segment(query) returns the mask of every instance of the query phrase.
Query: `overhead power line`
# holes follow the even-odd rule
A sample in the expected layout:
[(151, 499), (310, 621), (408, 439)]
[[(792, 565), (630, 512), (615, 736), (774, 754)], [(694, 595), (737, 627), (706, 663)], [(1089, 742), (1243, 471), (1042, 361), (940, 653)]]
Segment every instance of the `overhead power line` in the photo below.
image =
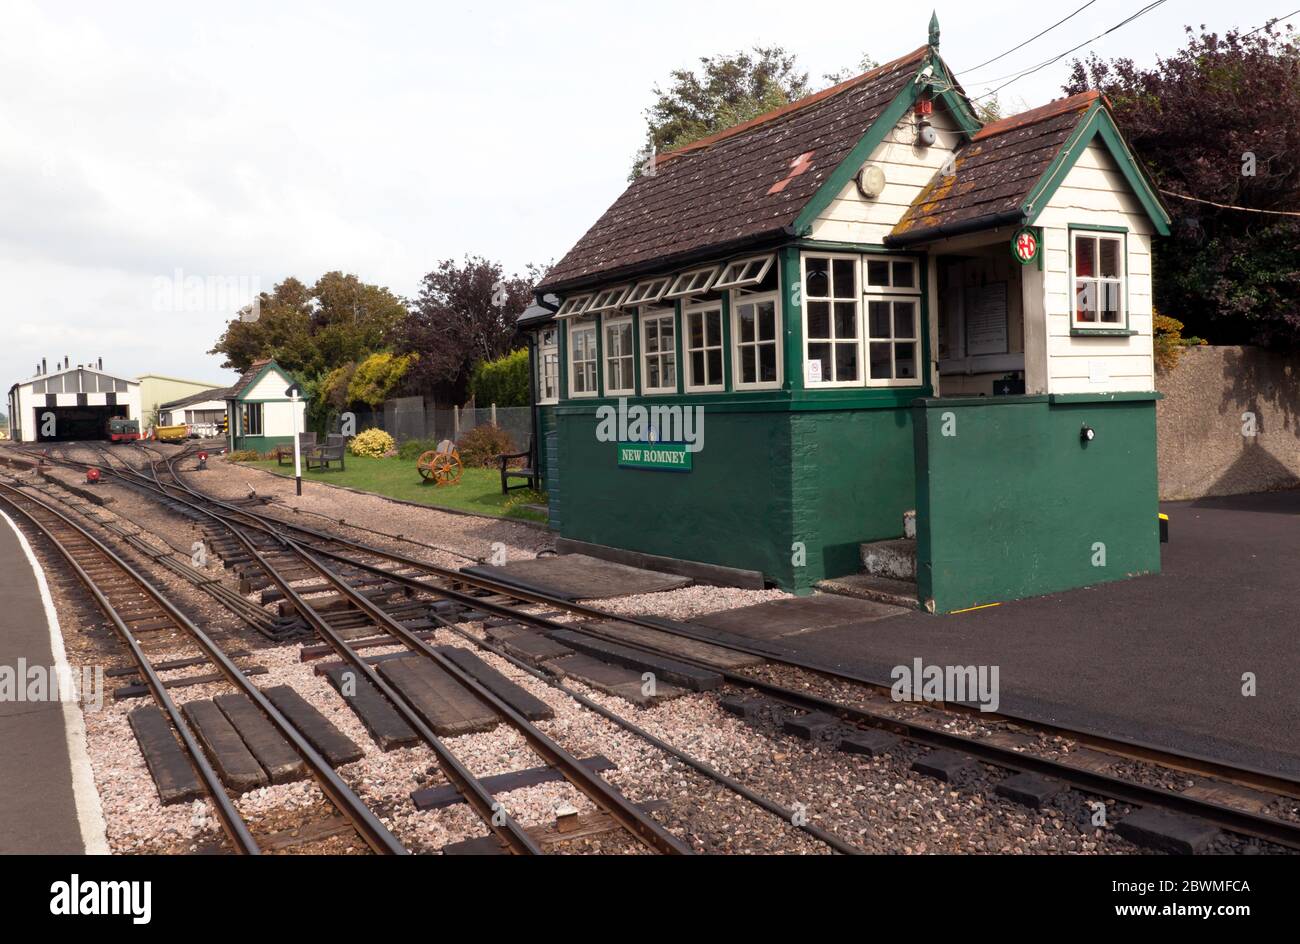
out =
[(976, 97), (972, 100), (978, 100), (995, 94), (1003, 88), (1058, 61), (1068, 55), (1079, 50), (1116, 31), (1163, 4), (1167, 0), (1155, 0), (1125, 19), (1099, 34), (1039, 64), (1021, 72), (995, 88)]
[(1300, 8), (1278, 17), (1268, 20), (1261, 26), (1244, 34), (1244, 36), (1249, 36), (1271, 27), (1277, 23), (1288, 19), (1293, 16), (1300, 13)]
[(985, 66), (997, 61), (1029, 44), (1067, 21), (1097, 1), (1095, 0), (1087, 0), (1089, 1), (1060, 20), (1016, 46), (978, 65), (961, 71), (965, 74), (977, 71)]
[(1289, 217), (1300, 217), (1300, 212), (1294, 211), (1281, 211), (1261, 209), (1220, 203), (1204, 199), (1189, 196), (1163, 189), (1159, 189), (1162, 194), (1182, 200), (1212, 206), (1218, 208), (1267, 215)]

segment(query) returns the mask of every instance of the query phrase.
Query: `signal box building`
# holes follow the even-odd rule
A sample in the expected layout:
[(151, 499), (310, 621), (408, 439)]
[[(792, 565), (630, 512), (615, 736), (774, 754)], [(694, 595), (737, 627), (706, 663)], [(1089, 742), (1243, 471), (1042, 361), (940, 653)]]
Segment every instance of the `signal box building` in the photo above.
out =
[(1168, 231), (1169, 217), (1101, 97), (1089, 92), (984, 125), (938, 52), (938, 25), (932, 21), (929, 44), (844, 83), (657, 158), (545, 277), (537, 300), (557, 299), (546, 314), (526, 313), (554, 527), (566, 546), (626, 559), (689, 565), (806, 592), (825, 580), (866, 572), (860, 586), (944, 612), (1159, 570), (1152, 317), (1151, 242)]
[(295, 427), (300, 432), (306, 431), (306, 399), (300, 399), (295, 403), (285, 392), (296, 382), (292, 375), (279, 366), (272, 358), (253, 362), (236, 384), (221, 393), (228, 419), (227, 442), (231, 451), (250, 450), (265, 454), (280, 445), (292, 444)]

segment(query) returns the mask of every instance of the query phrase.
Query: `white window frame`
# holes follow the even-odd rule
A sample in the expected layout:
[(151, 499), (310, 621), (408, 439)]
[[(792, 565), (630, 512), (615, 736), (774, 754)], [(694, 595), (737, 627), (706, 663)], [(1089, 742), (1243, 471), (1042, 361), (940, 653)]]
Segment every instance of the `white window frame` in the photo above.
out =
[[(602, 319), (601, 330), (602, 344), (601, 348), (604, 389), (604, 396), (633, 396), (636, 392), (636, 358), (635, 331), (630, 314), (623, 314)], [(611, 380), (613, 361), (616, 359), (612, 352), (610, 342), (610, 330), (624, 327), (628, 329), (626, 335), (630, 349), (617, 355), (617, 359), (627, 363), (627, 386), (615, 387)]]
[(589, 293), (566, 298), (555, 314), (555, 318), (569, 318), (581, 316), (589, 305), (593, 296)]
[[(802, 346), (800, 366), (805, 389), (825, 389), (863, 387), (866, 373), (865, 350), (863, 343), (864, 329), (861, 256), (857, 254), (811, 251), (800, 252), (800, 280), (802, 332)], [(814, 383), (807, 380), (807, 365), (809, 361), (809, 346), (814, 343), (830, 343), (832, 347), (831, 365), (834, 369), (834, 346), (846, 342), (826, 339), (811, 340), (808, 331), (808, 313), (809, 301), (827, 301), (830, 305), (830, 325), (832, 332), (835, 318), (834, 306), (836, 302), (854, 302), (856, 306), (856, 341), (858, 352), (858, 378), (854, 380), (824, 380)], [(831, 290), (833, 294), (833, 260), (847, 260), (854, 262), (856, 274), (855, 298), (837, 297), (810, 299), (806, 293), (807, 279), (807, 262), (808, 258), (824, 258), (831, 261)]]
[(673, 281), (673, 276), (660, 276), (644, 280), (636, 283), (623, 301), (624, 306), (629, 307), (641, 305), (653, 305), (661, 299)]
[[(863, 254), (862, 261), (861, 284), (863, 294), (870, 295), (902, 294), (909, 295), (921, 295), (921, 272), (919, 260), (914, 257), (891, 255), (876, 253)], [(886, 285), (873, 285), (868, 282), (869, 262), (885, 262), (890, 264), (890, 283)], [(913, 286), (897, 286), (893, 285), (894, 265), (899, 263), (907, 263), (911, 266), (913, 277)]]
[[(599, 323), (595, 317), (570, 320), (567, 325), (568, 365), (569, 397), (574, 398), (587, 398), (599, 396), (600, 363), (599, 358)], [(577, 352), (574, 335), (580, 331), (590, 331), (592, 335), (592, 355), (590, 359), (585, 359), (581, 362), (584, 366), (589, 363), (593, 365), (592, 377), (594, 389), (587, 391), (578, 391), (576, 383), (578, 361), (576, 357)]]
[(675, 299), (708, 292), (711, 288), (720, 270), (720, 266), (715, 264), (684, 271), (676, 276), (664, 297)]
[[(557, 403), (559, 398), (559, 334), (556, 325), (539, 330), (537, 342), (538, 374), (538, 382), (537, 401), (539, 405), (548, 405)], [(547, 395), (547, 383), (549, 377), (551, 394)], [(554, 370), (548, 370), (548, 357), (551, 361)], [(547, 335), (552, 339), (547, 343)]]
[(593, 297), (591, 302), (583, 312), (585, 314), (592, 314), (616, 309), (621, 307), (626, 296), (632, 287), (628, 284), (621, 285), (598, 291)]
[(712, 283), (712, 290), (734, 289), (761, 283), (775, 261), (775, 254), (737, 258), (725, 264), (720, 275)]
[[(1072, 226), (1069, 230), (1069, 284), (1071, 315), (1071, 329), (1079, 331), (1121, 331), (1129, 329), (1129, 314), (1127, 304), (1127, 233)], [(1113, 284), (1117, 286), (1120, 320), (1116, 322), (1101, 322), (1101, 308), (1097, 308), (1098, 321), (1080, 321), (1078, 315), (1078, 284), (1081, 280), (1095, 283), (1099, 294), (1103, 284)], [(1076, 275), (1077, 240), (1079, 236), (1094, 239), (1095, 253), (1094, 262), (1098, 275), (1082, 278)], [(1118, 245), (1120, 275), (1116, 277), (1101, 277), (1100, 272), (1101, 262), (1100, 243), (1103, 239), (1116, 241)]]
[[(721, 300), (707, 302), (703, 302), (683, 308), (681, 322), (682, 337), (681, 346), (683, 363), (680, 368), (683, 372), (683, 389), (688, 393), (724, 392), (726, 385), (726, 368), (725, 364), (726, 344), (723, 334), (724, 320), (722, 316), (723, 305)], [(713, 311), (718, 311), (718, 322), (719, 338), (716, 348), (707, 344), (707, 329), (703, 332), (705, 339), (705, 347), (693, 349), (690, 345), (690, 315)], [(707, 352), (717, 349), (723, 362), (720, 366), (718, 382), (714, 384), (694, 384), (691, 353), (697, 350), (705, 352), (705, 367), (707, 372)]]
[[(642, 395), (677, 394), (681, 367), (677, 360), (677, 348), (680, 337), (676, 314), (674, 308), (642, 308), (639, 319), (640, 326), (641, 376)], [(667, 320), (673, 327), (673, 350), (650, 353), (646, 341), (649, 324)], [(670, 358), (674, 367), (674, 382), (668, 386), (650, 387), (649, 382), (649, 363), (651, 358), (656, 358), (659, 363), (661, 378), (664, 374), (663, 365), (666, 358)]]
[[(729, 308), (731, 319), (731, 357), (733, 390), (747, 390), (780, 389), (784, 383), (783, 368), (784, 337), (780, 288), (776, 291), (760, 293), (731, 292)], [(757, 305), (771, 301), (774, 311), (774, 337), (772, 342), (756, 340), (752, 342), (741, 342), (739, 309), (743, 305)], [(742, 359), (746, 351), (756, 351), (759, 347), (770, 343), (774, 347), (776, 371), (775, 381), (758, 381), (746, 383), (742, 379)]]
[[(921, 271), (920, 260), (911, 256), (872, 253), (863, 255), (861, 281), (864, 299), (861, 312), (863, 343), (863, 364), (864, 385), (868, 387), (907, 387), (922, 386), (925, 367), (922, 360), (920, 333), (923, 329), (921, 310)], [(889, 343), (891, 347), (891, 375), (896, 369), (893, 346), (897, 343), (893, 336), (893, 305), (896, 301), (913, 303), (914, 308), (913, 339), (901, 339), (901, 343), (913, 343), (917, 376), (913, 378), (871, 378), (870, 373), (871, 343)], [(890, 338), (872, 338), (871, 332), (870, 305), (872, 301), (890, 303)], [(889, 285), (869, 285), (869, 265), (873, 262), (884, 262), (889, 264)], [(912, 285), (894, 285), (895, 266), (900, 263), (909, 264), (912, 274)]]
[[(864, 338), (863, 372), (867, 387), (915, 387), (923, 385), (925, 367), (922, 357), (922, 340), (919, 332), (923, 331), (920, 293), (892, 293), (872, 292), (864, 295), (862, 323)], [(870, 373), (870, 345), (874, 343), (889, 343), (891, 348), (890, 370), (892, 375), (896, 370), (895, 349), (896, 343), (911, 343), (914, 347), (913, 359), (917, 376), (910, 378), (871, 378)], [(871, 324), (869, 305), (873, 302), (889, 304), (890, 338), (874, 338), (870, 336)], [(913, 338), (894, 339), (894, 307), (899, 302), (913, 305)]]

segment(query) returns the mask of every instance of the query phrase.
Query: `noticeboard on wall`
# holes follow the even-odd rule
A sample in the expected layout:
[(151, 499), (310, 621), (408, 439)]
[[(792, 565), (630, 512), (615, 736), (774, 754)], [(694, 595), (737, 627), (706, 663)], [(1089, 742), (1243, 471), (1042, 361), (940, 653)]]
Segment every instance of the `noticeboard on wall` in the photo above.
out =
[(965, 296), (965, 353), (970, 356), (1008, 353), (1008, 307), (1007, 284), (1004, 280), (966, 288)]

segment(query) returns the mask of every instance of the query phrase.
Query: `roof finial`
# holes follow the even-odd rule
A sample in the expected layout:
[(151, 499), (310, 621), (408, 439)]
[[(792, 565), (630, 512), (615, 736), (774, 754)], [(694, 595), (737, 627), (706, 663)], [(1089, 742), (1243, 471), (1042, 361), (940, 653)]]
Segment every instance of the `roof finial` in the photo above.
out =
[(929, 45), (936, 50), (939, 46), (940, 34), (939, 24), (936, 11), (932, 11), (932, 17), (929, 24)]

